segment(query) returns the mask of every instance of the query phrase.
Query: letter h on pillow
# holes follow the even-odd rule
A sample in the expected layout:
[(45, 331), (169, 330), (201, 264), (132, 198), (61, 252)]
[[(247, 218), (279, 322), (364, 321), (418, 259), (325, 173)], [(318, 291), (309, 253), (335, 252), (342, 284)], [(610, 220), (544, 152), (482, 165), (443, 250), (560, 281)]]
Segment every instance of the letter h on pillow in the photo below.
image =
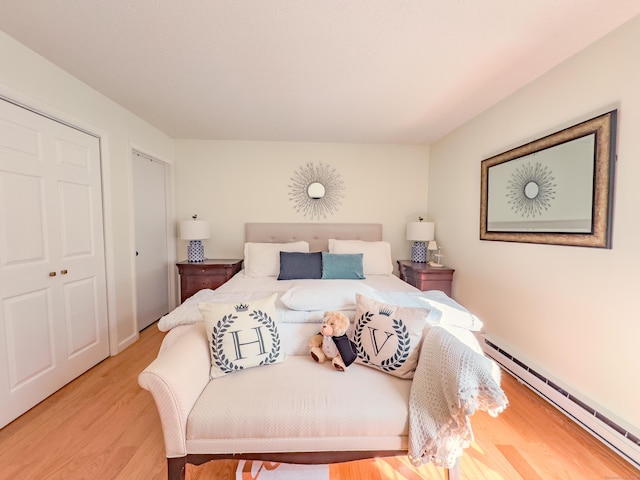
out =
[(285, 358), (277, 326), (276, 319), (275, 300), (278, 294), (274, 294), (269, 297), (235, 304), (200, 303), (199, 307), (205, 322), (211, 357), (210, 379), (216, 378), (234, 372), (248, 368), (282, 362)]

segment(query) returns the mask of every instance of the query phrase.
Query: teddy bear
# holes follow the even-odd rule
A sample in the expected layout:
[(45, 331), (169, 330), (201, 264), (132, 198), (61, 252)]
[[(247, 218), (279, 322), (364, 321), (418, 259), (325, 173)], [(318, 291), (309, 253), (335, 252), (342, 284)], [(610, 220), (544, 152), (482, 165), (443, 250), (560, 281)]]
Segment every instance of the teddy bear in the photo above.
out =
[(355, 360), (357, 356), (355, 344), (348, 338), (347, 333), (350, 323), (348, 317), (339, 312), (333, 311), (326, 311), (323, 316), (323, 323), (320, 332), (312, 337), (309, 343), (311, 357), (317, 362), (321, 363), (330, 358), (335, 369), (344, 372)]

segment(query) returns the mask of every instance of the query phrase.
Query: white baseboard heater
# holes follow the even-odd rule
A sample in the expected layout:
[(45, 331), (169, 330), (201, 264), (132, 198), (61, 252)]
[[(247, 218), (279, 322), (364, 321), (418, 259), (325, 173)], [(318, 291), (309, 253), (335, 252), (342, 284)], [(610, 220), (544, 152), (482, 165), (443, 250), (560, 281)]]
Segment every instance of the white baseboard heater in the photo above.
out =
[(497, 345), (495, 341), (485, 336), (481, 345), (486, 355), (493, 359), (509, 373), (525, 384), (531, 389), (549, 402), (602, 442), (637, 468), (640, 468), (640, 438), (583, 401), (574, 396)]

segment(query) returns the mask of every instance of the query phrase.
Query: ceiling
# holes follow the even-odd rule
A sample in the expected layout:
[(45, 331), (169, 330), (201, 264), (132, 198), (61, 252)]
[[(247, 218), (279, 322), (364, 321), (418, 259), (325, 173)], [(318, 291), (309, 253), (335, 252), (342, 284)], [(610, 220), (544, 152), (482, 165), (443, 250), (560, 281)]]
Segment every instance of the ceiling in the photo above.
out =
[(172, 137), (206, 139), (430, 144), (636, 15), (640, 14), (640, 0), (135, 0), (0, 0), (0, 29)]

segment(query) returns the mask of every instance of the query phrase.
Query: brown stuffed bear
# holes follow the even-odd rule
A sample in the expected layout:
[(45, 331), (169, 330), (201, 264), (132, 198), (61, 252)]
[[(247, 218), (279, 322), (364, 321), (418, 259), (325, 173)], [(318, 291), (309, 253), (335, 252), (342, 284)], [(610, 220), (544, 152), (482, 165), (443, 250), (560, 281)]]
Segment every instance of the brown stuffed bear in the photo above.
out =
[(346, 371), (347, 367), (356, 360), (356, 347), (346, 335), (349, 325), (349, 319), (343, 313), (332, 311), (328, 311), (324, 313), (322, 326), (319, 334), (313, 336), (309, 342), (310, 354), (315, 361), (321, 363), (330, 358), (334, 367), (340, 371)]

